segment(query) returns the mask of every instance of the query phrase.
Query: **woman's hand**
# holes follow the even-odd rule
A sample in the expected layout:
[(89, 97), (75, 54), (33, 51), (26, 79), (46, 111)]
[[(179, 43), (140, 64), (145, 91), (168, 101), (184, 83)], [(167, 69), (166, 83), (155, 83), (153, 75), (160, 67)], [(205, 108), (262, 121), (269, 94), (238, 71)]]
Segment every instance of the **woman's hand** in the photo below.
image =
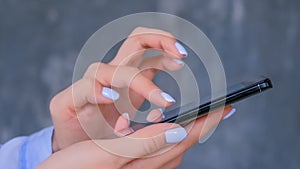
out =
[[(194, 124), (191, 124), (191, 129), (188, 135), (184, 129), (176, 124), (166, 123), (155, 124), (141, 129), (127, 137), (123, 137), (109, 140), (104, 140), (84, 141), (71, 146), (55, 153), (51, 156), (39, 166), (36, 168), (41, 169), (64, 168), (81, 169), (85, 168), (94, 169), (102, 168), (117, 169), (132, 169), (136, 168), (151, 169), (171, 169), (177, 167), (180, 163), (184, 152), (192, 146), (202, 137), (215, 127), (220, 121), (220, 117), (226, 116), (231, 109), (231, 107), (227, 107), (223, 110), (219, 110), (212, 112), (209, 116), (205, 116), (196, 120)], [(118, 120), (120, 125), (126, 119), (121, 116)], [(120, 126), (121, 128), (128, 127), (128, 123)]]
[[(172, 105), (174, 99), (169, 95), (160, 90), (152, 81), (152, 79), (157, 71), (162, 70), (168, 70), (173, 71), (180, 70), (184, 64), (181, 60), (187, 56), (187, 52), (183, 48), (170, 33), (155, 29), (141, 28), (136, 28), (122, 45), (114, 59), (109, 64), (99, 63), (95, 63), (90, 66), (83, 77), (73, 85), (56, 95), (52, 100), (50, 106), (50, 111), (54, 125), (53, 146), (53, 151), (55, 152), (71, 145), (85, 140), (94, 139), (100, 139), (112, 133), (116, 122), (120, 114), (127, 112), (132, 119), (135, 115), (136, 111), (144, 101), (146, 99), (159, 106), (164, 107)], [(143, 60), (145, 50), (150, 48), (162, 51), (162, 55)]]

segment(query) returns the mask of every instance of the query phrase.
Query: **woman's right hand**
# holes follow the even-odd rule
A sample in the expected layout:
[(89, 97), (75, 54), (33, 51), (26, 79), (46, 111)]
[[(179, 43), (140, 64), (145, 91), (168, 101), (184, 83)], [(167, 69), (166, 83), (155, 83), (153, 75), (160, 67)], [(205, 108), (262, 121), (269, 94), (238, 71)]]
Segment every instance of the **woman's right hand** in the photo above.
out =
[[(91, 65), (82, 78), (68, 88), (56, 95), (52, 100), (50, 106), (50, 110), (54, 126), (53, 145), (53, 153), (71, 145), (85, 140), (102, 138), (113, 133), (114, 127), (117, 120), (120, 115), (127, 112), (131, 118), (134, 118), (136, 111), (145, 99), (161, 107), (171, 106), (174, 100), (171, 96), (165, 93), (151, 81), (157, 71), (164, 70), (174, 71), (182, 69), (183, 61), (181, 61), (187, 54), (183, 48), (170, 33), (161, 30), (145, 28), (136, 28), (129, 36), (120, 48), (115, 58), (107, 64), (99, 62)], [(145, 59), (143, 57), (146, 49), (156, 49), (162, 51), (162, 55)]]

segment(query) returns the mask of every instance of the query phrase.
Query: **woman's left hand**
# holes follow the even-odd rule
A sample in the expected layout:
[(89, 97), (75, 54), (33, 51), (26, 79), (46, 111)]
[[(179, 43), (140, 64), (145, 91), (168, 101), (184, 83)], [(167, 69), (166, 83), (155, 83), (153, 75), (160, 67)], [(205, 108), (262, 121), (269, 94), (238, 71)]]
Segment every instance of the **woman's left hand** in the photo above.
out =
[[(104, 168), (115, 169), (137, 169), (141, 168), (146, 169), (172, 169), (178, 166), (181, 162), (184, 152), (196, 143), (197, 143), (198, 139), (204, 136), (220, 122), (220, 117), (223, 117), (227, 115), (231, 109), (231, 107), (226, 107), (223, 112), (223, 109), (211, 112), (210, 116), (205, 116), (196, 120), (194, 124), (191, 124), (191, 129), (188, 135), (178, 124), (162, 123), (151, 125), (137, 131), (128, 136), (114, 139), (98, 140), (90, 140), (77, 143), (55, 153), (36, 168), (39, 169), (66, 168), (79, 169), (87, 168), (92, 169)], [(119, 117), (118, 122), (120, 128), (129, 127), (128, 124), (121, 123), (127, 120), (122, 117)]]

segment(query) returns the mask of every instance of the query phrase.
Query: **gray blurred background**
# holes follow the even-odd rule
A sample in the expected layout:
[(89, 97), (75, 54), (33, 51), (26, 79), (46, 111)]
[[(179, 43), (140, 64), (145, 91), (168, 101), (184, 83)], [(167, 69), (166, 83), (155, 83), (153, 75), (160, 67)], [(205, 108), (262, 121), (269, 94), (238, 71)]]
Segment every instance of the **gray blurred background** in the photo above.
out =
[(128, 14), (150, 11), (174, 14), (191, 22), (201, 29), (211, 40), (219, 53), (225, 69), (228, 83), (233, 83), (260, 75), (268, 75), (274, 82), (274, 89), (260, 96), (251, 98), (235, 105), (237, 112), (232, 118), (223, 122), (211, 138), (205, 144), (198, 144), (188, 151), (180, 168), (190, 169), (195, 168), (300, 168), (300, 113), (298, 109), (300, 98), (300, 79), (298, 67), (300, 62), (300, 8), (300, 1), (292, 0), (161, 0), (144, 1), (136, 0), (113, 1), (109, 0), (93, 0), (89, 1), (79, 0), (66, 1), (54, 0), (0, 0), (0, 126), (0, 142), (3, 143), (13, 137), (20, 135), (27, 135), (44, 127), (51, 125), (48, 106), (50, 99), (58, 92), (71, 84), (73, 67), (79, 52), (87, 39), (102, 26), (111, 21)]

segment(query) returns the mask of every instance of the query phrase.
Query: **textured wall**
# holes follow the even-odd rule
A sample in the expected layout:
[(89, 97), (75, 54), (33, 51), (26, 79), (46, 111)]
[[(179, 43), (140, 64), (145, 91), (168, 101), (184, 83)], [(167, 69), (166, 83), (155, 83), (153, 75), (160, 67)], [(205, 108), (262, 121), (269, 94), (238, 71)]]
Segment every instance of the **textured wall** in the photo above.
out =
[(4, 142), (17, 135), (26, 135), (51, 124), (48, 107), (50, 98), (71, 83), (72, 71), (78, 53), (85, 42), (93, 32), (108, 22), (125, 15), (137, 12), (156, 11), (174, 14), (189, 20), (205, 32), (217, 49), (223, 62), (229, 83), (245, 79), (262, 74), (270, 76), (274, 81), (275, 88), (271, 91), (235, 105), (238, 111), (236, 115), (221, 124), (213, 137), (204, 144), (194, 146), (186, 155), (181, 168), (299, 168), (300, 162), (300, 116), (297, 104), (300, 99), (300, 77), (297, 68), (300, 62), (300, 32), (300, 2), (295, 0), (195, 0), (154, 0), (150, 1), (130, 0), (115, 1), (107, 0), (93, 0), (89, 1), (79, 0), (66, 1), (54, 0), (49, 1), (43, 0), (0, 0), (0, 136), (0, 141)]

